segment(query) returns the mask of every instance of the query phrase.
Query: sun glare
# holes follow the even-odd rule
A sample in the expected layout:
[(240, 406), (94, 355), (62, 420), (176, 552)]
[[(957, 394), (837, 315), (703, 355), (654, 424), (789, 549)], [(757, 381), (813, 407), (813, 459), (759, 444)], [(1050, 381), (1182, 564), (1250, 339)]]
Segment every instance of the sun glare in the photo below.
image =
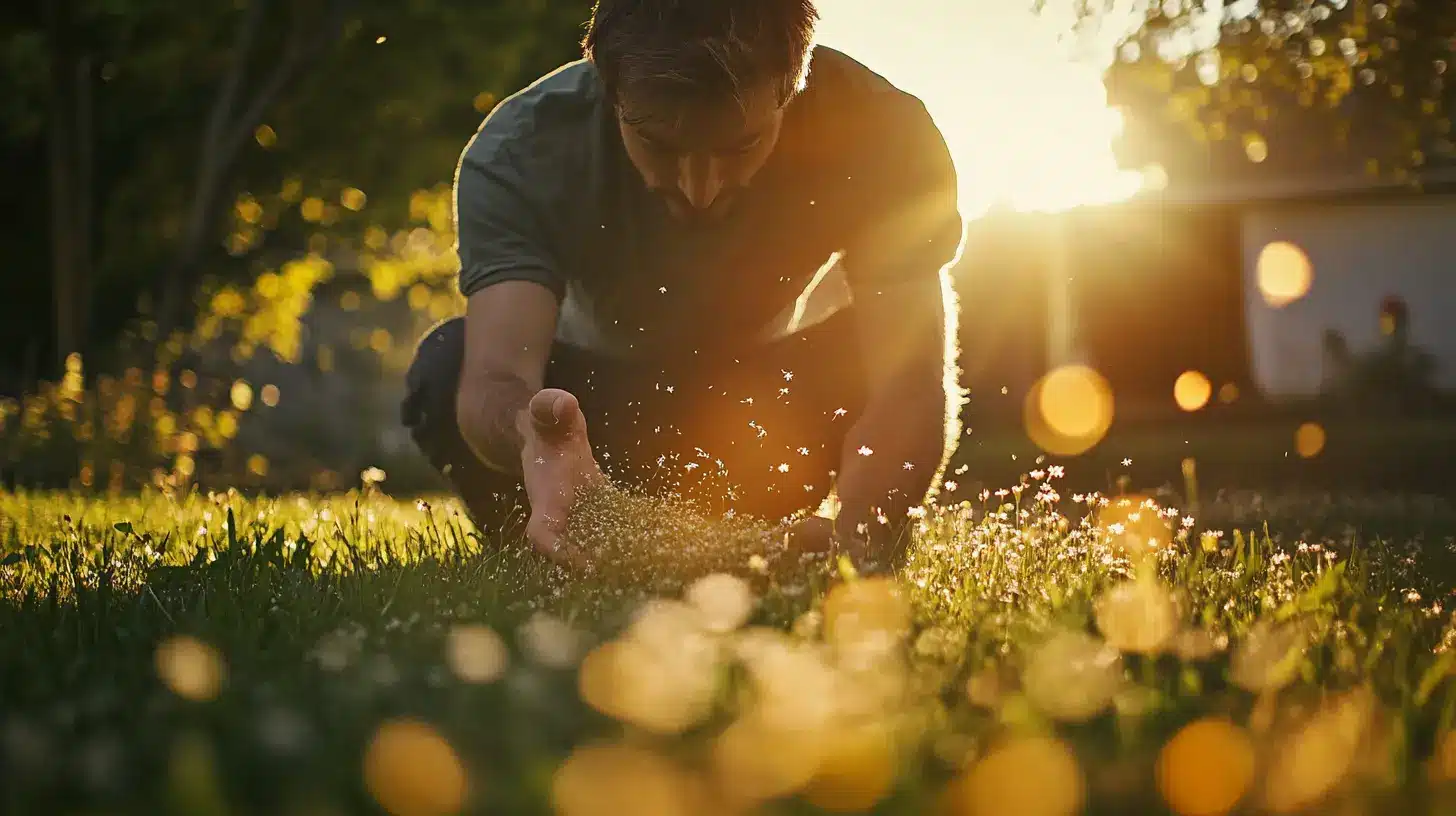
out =
[[(1148, 0), (1114, 0), (1095, 20), (1081, 19), (1070, 0), (1046, 0), (1040, 13), (1032, 13), (1030, 0), (951, 4), (938, 0), (904, 0), (890, 5), (878, 0), (836, 0), (823, 6), (819, 42), (844, 51), (924, 102), (944, 134), (958, 167), (963, 216), (973, 220), (998, 204), (1027, 212), (1052, 212), (1127, 199), (1145, 188), (1158, 189), (1167, 179), (1157, 167), (1141, 171), (1120, 168), (1112, 149), (1123, 128), (1122, 115), (1109, 106), (1103, 77), (1122, 46), (1146, 18)], [(1215, 47), (1219, 28), (1196, 20), (1181, 46), (1190, 53)]]

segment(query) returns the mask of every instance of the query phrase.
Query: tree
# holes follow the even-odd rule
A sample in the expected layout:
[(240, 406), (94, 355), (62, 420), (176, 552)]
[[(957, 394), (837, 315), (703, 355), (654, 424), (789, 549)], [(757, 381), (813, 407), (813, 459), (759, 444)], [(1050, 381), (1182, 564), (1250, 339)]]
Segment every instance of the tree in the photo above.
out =
[[(1, 326), (28, 325), (16, 338), (48, 332), (52, 373), (71, 351), (104, 349), (143, 298), (163, 327), (186, 323), (192, 295), (207, 277), (247, 278), (263, 270), (257, 259), (305, 250), (316, 225), (296, 216), (299, 204), (329, 191), (366, 190), (373, 214), (406, 212), (411, 193), (450, 178), (458, 152), (482, 115), (477, 106), (572, 55), (586, 3), (324, 0), (181, 4), (149, 0), (45, 0), (45, 5), (0, 11), (0, 64), (6, 71), (7, 93), (0, 94), (0, 135), (14, 164), (6, 201), (23, 205), (43, 190), (45, 217), (27, 215), (42, 231), (16, 228), (7, 257), (43, 263), (50, 271), (44, 288), (31, 273), (24, 284), (51, 301), (50, 319), (41, 319), (31, 298), (0, 304)], [(246, 246), (225, 243), (236, 230), (228, 214), (240, 200), (263, 191), (300, 191), (293, 214)], [(3, 363), (12, 375), (25, 365), (17, 349)]]
[[(1115, 101), (1134, 108), (1142, 133), (1133, 132), (1126, 150), (1140, 161), (1154, 156), (1180, 133), (1204, 148), (1187, 152), (1173, 176), (1205, 180), (1210, 177), (1370, 173), (1398, 180), (1417, 178), (1413, 171), (1433, 162), (1451, 162), (1452, 91), (1447, 75), (1456, 28), (1456, 4), (1393, 0), (1338, 0), (1216, 3), (1169, 0), (1147, 5), (1148, 25), (1125, 45), (1108, 81)], [(1083, 9), (1093, 17), (1105, 8)]]

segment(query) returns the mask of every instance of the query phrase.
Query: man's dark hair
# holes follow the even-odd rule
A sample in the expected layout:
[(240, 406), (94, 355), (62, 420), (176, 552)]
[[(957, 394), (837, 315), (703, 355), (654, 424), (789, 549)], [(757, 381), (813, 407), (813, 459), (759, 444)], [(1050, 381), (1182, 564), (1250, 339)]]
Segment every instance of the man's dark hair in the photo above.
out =
[(597, 0), (583, 44), (584, 55), (594, 63), (614, 101), (630, 98), (635, 105), (672, 106), (729, 98), (741, 100), (743, 90), (771, 83), (785, 104), (804, 86), (818, 17), (813, 0)]

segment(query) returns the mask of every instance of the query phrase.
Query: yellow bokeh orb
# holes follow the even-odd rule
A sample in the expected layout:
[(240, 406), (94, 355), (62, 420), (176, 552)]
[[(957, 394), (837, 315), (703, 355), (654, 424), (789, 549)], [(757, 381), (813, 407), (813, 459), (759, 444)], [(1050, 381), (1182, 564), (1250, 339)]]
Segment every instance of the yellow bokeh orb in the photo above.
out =
[(1267, 143), (1262, 136), (1255, 134), (1248, 134), (1245, 139), (1245, 149), (1247, 158), (1254, 163), (1262, 163), (1269, 157), (1269, 148)]
[(1263, 248), (1257, 262), (1257, 282), (1265, 302), (1274, 308), (1281, 308), (1304, 297), (1311, 287), (1313, 275), (1312, 265), (1307, 255), (1299, 246), (1287, 241), (1276, 241), (1268, 244)]
[(1302, 424), (1295, 432), (1295, 450), (1299, 456), (1306, 459), (1318, 456), (1324, 449), (1327, 439), (1325, 430), (1318, 423), (1309, 422)]
[(1357, 772), (1357, 760), (1378, 714), (1378, 701), (1368, 687), (1361, 687), (1340, 695), (1325, 704), (1273, 752), (1263, 792), (1267, 809), (1277, 813), (1307, 812), (1334, 790), (1351, 774)]
[(1190, 370), (1180, 375), (1174, 383), (1174, 398), (1180, 409), (1190, 412), (1200, 410), (1208, 403), (1212, 395), (1212, 385), (1209, 379), (1201, 372)]
[(1024, 412), (1024, 420), (1028, 435), (1042, 450), (1056, 455), (1073, 456), (1086, 452), (1102, 440), (1111, 426), (1114, 414), (1114, 401), (1111, 387), (1107, 380), (1095, 371), (1085, 366), (1071, 365), (1057, 368), (1040, 379), (1027, 394)]
[(713, 573), (698, 580), (687, 589), (686, 599), (699, 616), (701, 625), (708, 631), (722, 633), (733, 631), (746, 623), (753, 611), (755, 600), (751, 589), (746, 582), (735, 576), (722, 573)]
[(459, 813), (464, 805), (468, 787), (466, 771), (452, 746), (431, 726), (419, 721), (404, 719), (387, 722), (378, 729), (367, 747), (363, 761), (364, 781), (369, 792), (383, 809), (392, 816), (442, 816)]
[(893, 580), (882, 578), (868, 578), (847, 582), (836, 586), (825, 600), (823, 615), (826, 641), (842, 651), (854, 651), (866, 648), (893, 647), (909, 634), (911, 622), (911, 612), (908, 599)]
[(257, 477), (266, 477), (269, 469), (269, 463), (266, 457), (260, 454), (252, 454), (247, 461), (247, 468), (248, 472)]
[(817, 808), (834, 813), (861, 813), (871, 809), (889, 794), (894, 785), (897, 767), (893, 736), (886, 728), (871, 724), (839, 729), (827, 741), (819, 769), (804, 791), (804, 798)]
[(551, 787), (551, 807), (558, 816), (618, 816), (626, 813), (635, 816), (694, 816), (713, 812), (713, 801), (703, 780), (672, 760), (647, 748), (624, 743), (597, 742), (578, 746), (553, 775)]
[(1067, 722), (1081, 722), (1096, 716), (1108, 706), (1123, 684), (1123, 663), (1116, 649), (1084, 632), (1068, 630), (1054, 634), (1032, 652), (1024, 673), (1023, 682), (1025, 696), (1036, 708), (1050, 717)]
[(154, 656), (155, 667), (158, 675), (169, 690), (181, 698), (195, 702), (203, 702), (215, 699), (220, 692), (226, 675), (226, 670), (220, 653), (209, 645), (189, 636), (174, 636), (159, 645)]
[(447, 637), (446, 648), (447, 663), (456, 677), (467, 683), (484, 684), (493, 682), (503, 675), (509, 662), (509, 651), (503, 639), (490, 627), (479, 624), (461, 624), (453, 627)]
[(1161, 510), (1154, 500), (1148, 497), (1135, 494), (1114, 499), (1105, 507), (1098, 510), (1097, 521), (1098, 527), (1106, 533), (1109, 545), (1129, 558), (1137, 560), (1170, 546), (1175, 540), (1172, 522)]
[(651, 733), (666, 735), (679, 734), (704, 720), (711, 712), (716, 684), (715, 664), (706, 655), (689, 650), (680, 651), (655, 647), (631, 637), (604, 643), (592, 650), (582, 661), (578, 676), (578, 691), (583, 701), (601, 713)]
[(1095, 619), (1099, 630), (1110, 645), (1125, 652), (1151, 654), (1161, 651), (1177, 633), (1180, 624), (1177, 605), (1168, 589), (1154, 578), (1142, 577), (1116, 585), (1100, 597), (1095, 606)]
[(1255, 754), (1252, 740), (1242, 728), (1223, 718), (1207, 718), (1191, 723), (1179, 731), (1161, 750), (1156, 768), (1157, 783), (1160, 792), (1173, 811), (1182, 816), (1220, 816), (1231, 811), (1247, 793), (1253, 780), (1255, 768)]
[(978, 816), (996, 814), (1015, 814), (1019, 816), (1069, 816), (1080, 811), (1085, 797), (1085, 781), (1076, 759), (1066, 744), (1057, 738), (1048, 736), (1014, 737), (993, 748), (981, 759), (953, 787), (949, 798), (950, 812), (956, 816)]
[(762, 802), (790, 795), (802, 789), (818, 774), (827, 746), (826, 735), (816, 729), (797, 727), (793, 724), (772, 721), (765, 717), (750, 715), (731, 724), (714, 740), (711, 760), (718, 786), (724, 790), (733, 791), (738, 798), (748, 802)]

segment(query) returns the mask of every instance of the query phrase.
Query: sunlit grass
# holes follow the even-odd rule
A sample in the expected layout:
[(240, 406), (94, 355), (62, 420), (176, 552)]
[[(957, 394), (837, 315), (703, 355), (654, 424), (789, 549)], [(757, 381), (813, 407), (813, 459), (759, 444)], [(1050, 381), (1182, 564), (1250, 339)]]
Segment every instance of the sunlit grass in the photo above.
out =
[(895, 578), (860, 578), (836, 559), (790, 554), (776, 528), (613, 491), (591, 497), (572, 534), (601, 564), (590, 576), (571, 578), (517, 548), (513, 530), (479, 535), (450, 503), (396, 502), (373, 493), (268, 499), (151, 494), (105, 501), (57, 494), (0, 496), (0, 764), (7, 812), (210, 813), (881, 813), (1280, 812), (1337, 804), (1380, 812), (1428, 812), (1449, 801), (1456, 631), (1446, 604), (1452, 509), (1433, 504), (1419, 538), (1393, 542), (1357, 525), (1380, 509), (1351, 502), (1206, 502), (1198, 518), (1145, 496), (1059, 495), (1055, 467), (920, 519), (908, 565)]

